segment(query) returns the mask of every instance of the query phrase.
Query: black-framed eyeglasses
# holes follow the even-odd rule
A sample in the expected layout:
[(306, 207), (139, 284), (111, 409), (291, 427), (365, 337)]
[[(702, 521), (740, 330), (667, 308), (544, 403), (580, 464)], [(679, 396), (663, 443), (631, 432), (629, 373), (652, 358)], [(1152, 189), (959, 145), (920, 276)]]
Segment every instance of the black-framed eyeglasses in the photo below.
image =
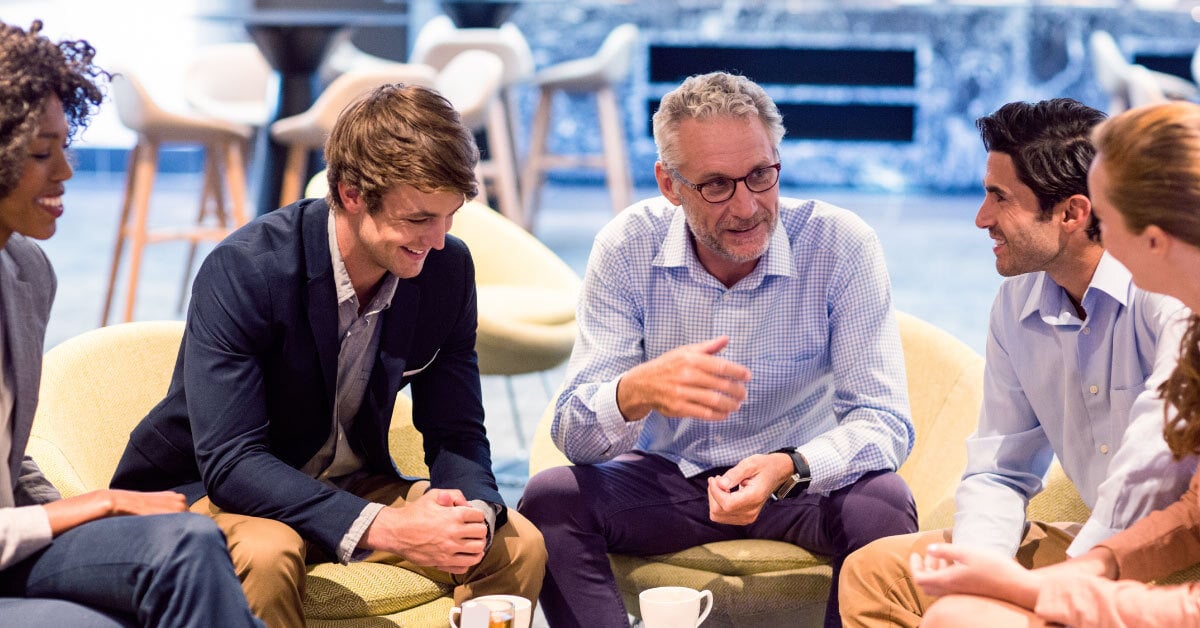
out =
[(738, 182), (742, 182), (750, 192), (759, 193), (768, 191), (778, 183), (782, 163), (776, 163), (771, 165), (757, 168), (741, 178), (732, 178), (720, 177), (698, 184), (690, 182), (672, 167), (667, 167), (668, 172), (684, 185), (698, 192), (704, 200), (710, 203), (722, 203), (733, 197)]

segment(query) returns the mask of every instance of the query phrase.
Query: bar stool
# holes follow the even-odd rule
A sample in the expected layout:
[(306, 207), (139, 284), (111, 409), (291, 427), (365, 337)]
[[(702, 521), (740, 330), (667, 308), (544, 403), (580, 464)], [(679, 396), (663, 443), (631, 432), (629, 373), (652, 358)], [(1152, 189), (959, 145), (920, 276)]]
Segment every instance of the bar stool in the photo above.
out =
[(203, 47), (185, 69), (184, 98), (197, 113), (254, 127), (262, 127), (271, 117), (274, 96), (278, 91), (275, 82), (274, 72), (255, 44), (247, 42), (215, 44)]
[[(172, 240), (187, 240), (194, 244), (202, 240), (219, 241), (247, 220), (246, 199), (245, 152), (252, 131), (249, 126), (212, 118), (168, 112), (159, 107), (132, 72), (117, 71), (112, 80), (113, 96), (121, 123), (137, 133), (137, 142), (130, 153), (124, 195), (102, 316), (101, 325), (107, 325), (123, 250), (127, 239), (130, 245), (130, 268), (123, 321), (132, 321), (143, 251), (147, 244)], [(205, 160), (199, 214), (196, 225), (188, 227), (150, 230), (147, 226), (151, 193), (157, 169), (160, 146), (179, 143), (202, 146)], [(191, 277), (191, 259), (183, 279), (184, 290)], [(215, 219), (215, 224), (206, 224), (210, 217)], [(226, 191), (231, 202), (226, 206)]]
[[(438, 74), (436, 90), (449, 100), (462, 119), (463, 125), (475, 132), (484, 131), (490, 144), (489, 159), (480, 159), (476, 169), (480, 193), (486, 203), (486, 182), (493, 182), (499, 198), (511, 201), (520, 197), (517, 182), (517, 171), (506, 110), (499, 97), (504, 68), (502, 60), (496, 55), (484, 50), (465, 50), (452, 59)], [(522, 225), (522, 213), (518, 202), (501, 203), (501, 212), (512, 221)]]
[[(529, 151), (523, 175), (522, 186), (525, 196), (525, 212), (530, 229), (540, 205), (540, 194), (547, 170), (585, 166), (604, 168), (614, 214), (620, 212), (632, 202), (632, 184), (623, 119), (613, 86), (625, 81), (631, 69), (633, 54), (639, 38), (639, 28), (632, 24), (622, 24), (611, 31), (595, 55), (550, 66), (536, 73), (531, 82), (539, 87), (540, 97), (534, 117)], [(559, 92), (595, 95), (603, 149), (603, 154), (565, 155), (552, 153), (547, 149), (554, 93)]]
[(431, 18), (418, 32), (410, 58), (414, 62), (427, 64), (439, 70), (443, 69), (459, 54), (468, 50), (483, 50), (494, 54), (502, 60), (503, 68), (498, 101), (507, 119), (508, 137), (502, 138), (490, 132), (485, 133), (488, 146), (487, 167), (494, 169), (498, 207), (504, 215), (523, 225), (523, 207), (521, 202), (514, 136), (519, 125), (512, 87), (528, 79), (533, 73), (534, 65), (532, 53), (526, 39), (514, 24), (506, 23), (498, 28), (457, 28), (447, 15)]
[[(1102, 90), (1109, 97), (1108, 115), (1113, 116), (1137, 105), (1131, 101), (1135, 98), (1145, 98), (1145, 91), (1134, 94), (1130, 94), (1130, 75), (1136, 65), (1127, 60), (1113, 36), (1105, 31), (1093, 31), (1088, 40), (1088, 49), (1091, 56), (1096, 81)], [(1140, 87), (1161, 91), (1163, 97), (1169, 99), (1193, 100), (1200, 96), (1200, 88), (1190, 81), (1170, 74), (1145, 69), (1137, 71)]]
[(437, 74), (434, 68), (421, 64), (394, 63), (386, 66), (350, 71), (341, 75), (326, 88), (309, 109), (299, 114), (276, 121), (269, 127), (272, 139), (288, 148), (281, 189), (279, 205), (283, 206), (299, 200), (304, 183), (309, 153), (314, 150), (321, 149), (338, 116), (344, 108), (369, 90), (390, 83), (402, 83), (433, 87)]

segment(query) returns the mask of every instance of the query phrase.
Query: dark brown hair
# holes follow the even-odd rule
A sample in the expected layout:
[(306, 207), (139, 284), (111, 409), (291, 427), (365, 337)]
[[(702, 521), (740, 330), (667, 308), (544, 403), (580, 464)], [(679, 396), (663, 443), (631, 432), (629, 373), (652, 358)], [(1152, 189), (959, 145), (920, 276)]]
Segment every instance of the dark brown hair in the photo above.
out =
[(383, 195), (396, 184), (409, 185), (423, 192), (453, 191), (471, 199), (477, 195), (477, 183), (474, 172), (479, 156), (472, 133), (461, 123), (460, 116), (449, 102), (435, 91), (424, 87), (396, 83), (378, 87), (347, 107), (339, 116), (325, 146), (330, 203), (337, 211), (343, 208), (337, 185), (342, 181), (361, 192), (369, 212), (379, 212)]

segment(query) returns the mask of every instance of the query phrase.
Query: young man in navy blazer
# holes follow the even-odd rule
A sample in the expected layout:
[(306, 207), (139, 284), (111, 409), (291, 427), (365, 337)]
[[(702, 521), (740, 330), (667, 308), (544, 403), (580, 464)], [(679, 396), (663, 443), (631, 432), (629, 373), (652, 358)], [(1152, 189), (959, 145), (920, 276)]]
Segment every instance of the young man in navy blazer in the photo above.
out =
[[(394, 563), (455, 587), (455, 602), (490, 593), (510, 593), (536, 600), (544, 571), (545, 552), (541, 535), (526, 519), (504, 507), (491, 470), (475, 351), (476, 305), (473, 264), (465, 244), (448, 234), (455, 212), (477, 191), (474, 170), (479, 151), (447, 100), (422, 87), (389, 85), (374, 90), (342, 112), (325, 147), (330, 191), (327, 199), (307, 199), (270, 213), (232, 234), (211, 252), (196, 277), (181, 350), (167, 395), (135, 429), (113, 479), (113, 487), (180, 490), (198, 499), (190, 509), (211, 515), (227, 535), (234, 562), (253, 610), (273, 626), (303, 626), (301, 599), (306, 562), (372, 560)], [(414, 423), (423, 436), (429, 482), (400, 477), (389, 455), (387, 433), (397, 392), (411, 383)]]

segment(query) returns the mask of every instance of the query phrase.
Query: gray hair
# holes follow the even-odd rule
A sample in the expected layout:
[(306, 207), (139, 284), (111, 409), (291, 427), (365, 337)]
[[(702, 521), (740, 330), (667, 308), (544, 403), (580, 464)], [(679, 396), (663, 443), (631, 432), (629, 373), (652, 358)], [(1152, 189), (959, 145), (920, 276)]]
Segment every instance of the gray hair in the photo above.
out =
[(653, 118), (653, 133), (659, 156), (659, 160), (668, 165), (678, 164), (678, 154), (676, 132), (680, 124), (687, 119), (703, 120), (718, 117), (729, 117), (736, 118), (756, 116), (771, 135), (777, 149), (785, 133), (778, 107), (760, 86), (747, 78), (723, 72), (714, 72), (689, 77), (678, 87), (665, 96)]

